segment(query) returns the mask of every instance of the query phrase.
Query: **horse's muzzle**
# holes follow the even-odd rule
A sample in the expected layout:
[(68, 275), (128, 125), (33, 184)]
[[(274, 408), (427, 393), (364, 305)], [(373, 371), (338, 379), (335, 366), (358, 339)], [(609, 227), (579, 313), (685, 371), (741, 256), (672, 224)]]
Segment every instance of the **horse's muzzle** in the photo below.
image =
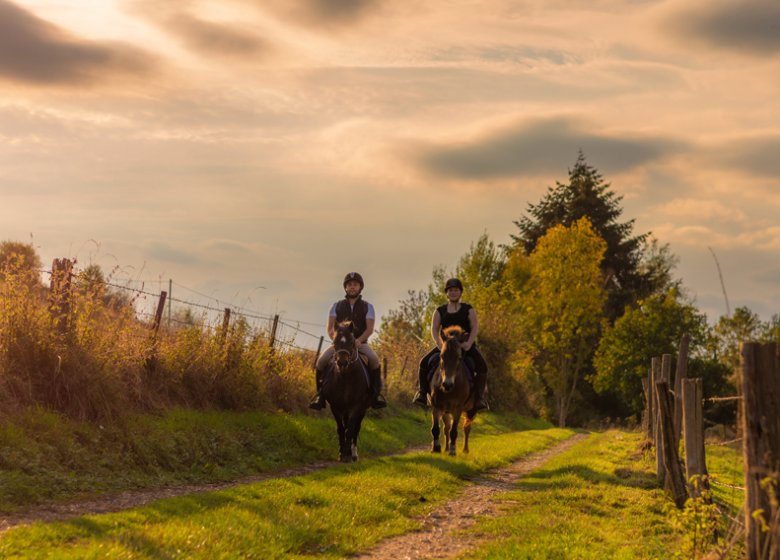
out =
[(454, 387), (455, 385), (453, 380), (446, 380), (441, 383), (441, 388), (445, 393), (451, 391)]

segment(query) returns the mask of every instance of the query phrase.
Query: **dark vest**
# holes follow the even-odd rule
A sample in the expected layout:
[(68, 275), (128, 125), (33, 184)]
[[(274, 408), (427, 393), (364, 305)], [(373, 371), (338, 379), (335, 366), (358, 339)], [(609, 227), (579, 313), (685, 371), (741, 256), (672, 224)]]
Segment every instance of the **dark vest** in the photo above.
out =
[(360, 295), (355, 302), (354, 307), (350, 306), (349, 302), (346, 298), (338, 302), (336, 306), (336, 322), (351, 321), (353, 325), (353, 333), (356, 338), (360, 337), (367, 328), (366, 318), (368, 311), (368, 307), (367, 303), (363, 301)]
[(456, 325), (460, 326), (464, 331), (469, 332), (471, 331), (471, 324), (469, 316), (469, 312), (472, 307), (468, 304), (461, 302), (459, 311), (455, 313), (448, 313), (447, 309), (448, 305), (445, 304), (437, 308), (441, 321), (441, 329)]

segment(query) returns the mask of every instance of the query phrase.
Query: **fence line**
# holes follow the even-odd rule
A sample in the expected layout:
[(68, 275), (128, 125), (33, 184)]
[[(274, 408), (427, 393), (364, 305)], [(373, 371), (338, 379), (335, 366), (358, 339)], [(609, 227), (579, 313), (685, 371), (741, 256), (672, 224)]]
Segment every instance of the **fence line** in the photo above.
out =
[[(224, 304), (222, 308), (171, 296), (166, 292), (168, 301), (190, 308), (200, 309), (205, 311), (222, 314), (229, 308), (235, 315), (248, 319), (253, 319), (261, 321), (273, 321), (276, 316), (263, 314), (257, 311), (225, 302), (192, 289), (170, 280), (173, 285), (214, 301), (218, 304)], [(325, 328), (322, 324), (293, 319), (283, 320), (278, 319), (279, 326), (293, 331), (296, 339), (299, 333), (312, 339), (312, 343), (319, 342), (321, 335), (317, 335), (303, 329), (299, 325), (309, 325)], [(145, 290), (146, 282), (141, 281), (141, 287), (132, 287), (105, 280), (92, 279), (93, 282), (122, 291), (157, 299), (161, 294)], [(279, 333), (276, 333), (275, 342), (283, 347), (306, 351), (316, 351), (312, 348), (308, 348), (290, 341), (280, 340)], [(192, 325), (188, 322), (179, 320), (169, 315), (165, 320), (185, 326), (195, 326), (212, 330), (220, 328), (206, 323)], [(142, 318), (155, 318), (156, 313), (145, 311), (136, 307), (133, 301), (136, 315)], [(50, 270), (42, 269), (37, 272), (52, 276), (54, 272)]]

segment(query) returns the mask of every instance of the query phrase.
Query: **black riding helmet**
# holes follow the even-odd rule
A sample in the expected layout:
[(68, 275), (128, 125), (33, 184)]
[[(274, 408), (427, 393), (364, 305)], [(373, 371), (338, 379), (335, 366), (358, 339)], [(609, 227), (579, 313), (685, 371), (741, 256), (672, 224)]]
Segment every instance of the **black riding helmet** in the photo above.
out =
[(461, 292), (463, 291), (463, 287), (462, 283), (459, 279), (455, 278), (451, 278), (446, 281), (446, 283), (444, 289), (445, 293), (448, 289), (453, 288), (457, 288), (461, 290)]
[(364, 287), (364, 281), (362, 277), (359, 273), (355, 272), (349, 272), (345, 277), (343, 282), (343, 286), (345, 289), (348, 282), (352, 281), (356, 281), (360, 284), (361, 292)]

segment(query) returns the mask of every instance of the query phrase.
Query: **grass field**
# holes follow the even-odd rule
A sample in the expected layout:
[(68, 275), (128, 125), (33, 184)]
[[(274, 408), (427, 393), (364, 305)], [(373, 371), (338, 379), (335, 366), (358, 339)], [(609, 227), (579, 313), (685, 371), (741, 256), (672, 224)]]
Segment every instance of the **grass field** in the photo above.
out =
[[(0, 540), (0, 558), (235, 558), (342, 557), (367, 548), (382, 538), (413, 529), (417, 523), (414, 518), (425, 513), (456, 493), (469, 479), (486, 470), (499, 466), (572, 436), (571, 430), (549, 428), (475, 437), (471, 455), (454, 459), (423, 452), (366, 460), (356, 464), (340, 465), (305, 476), (267, 481), (222, 491), (159, 501), (149, 506), (121, 513), (85, 517), (65, 522), (21, 527), (7, 531)], [(493, 430), (487, 421), (484, 432)]]

